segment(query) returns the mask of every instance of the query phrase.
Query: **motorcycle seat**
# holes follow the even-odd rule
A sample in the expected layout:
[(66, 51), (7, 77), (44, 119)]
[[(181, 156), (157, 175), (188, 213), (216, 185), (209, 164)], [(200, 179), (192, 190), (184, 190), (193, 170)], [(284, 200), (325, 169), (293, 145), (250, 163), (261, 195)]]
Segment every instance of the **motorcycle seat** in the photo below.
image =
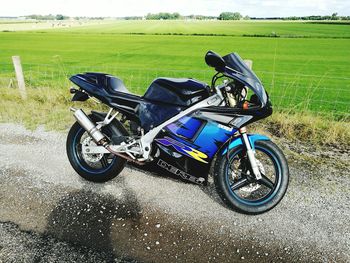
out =
[(106, 77), (107, 87), (106, 87), (109, 91), (113, 93), (120, 92), (124, 93), (131, 94), (131, 93), (126, 87), (122, 80), (114, 76), (107, 75)]
[(79, 76), (84, 78), (85, 80), (86, 81), (97, 86), (99, 86), (105, 89), (108, 93), (112, 95), (116, 94), (121, 93), (131, 94), (124, 84), (122, 80), (114, 76), (108, 74), (102, 73), (89, 72), (82, 74), (78, 74)]

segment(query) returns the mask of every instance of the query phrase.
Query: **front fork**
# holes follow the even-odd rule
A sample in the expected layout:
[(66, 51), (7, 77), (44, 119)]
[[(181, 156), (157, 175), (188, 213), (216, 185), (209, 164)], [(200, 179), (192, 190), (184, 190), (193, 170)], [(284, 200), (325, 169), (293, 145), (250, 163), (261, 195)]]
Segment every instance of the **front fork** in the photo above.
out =
[(242, 137), (242, 141), (246, 148), (249, 161), (254, 174), (257, 180), (260, 180), (262, 177), (260, 172), (256, 161), (255, 154), (254, 150), (253, 150), (248, 137), (246, 128), (244, 127), (243, 127), (239, 129), (239, 131)]

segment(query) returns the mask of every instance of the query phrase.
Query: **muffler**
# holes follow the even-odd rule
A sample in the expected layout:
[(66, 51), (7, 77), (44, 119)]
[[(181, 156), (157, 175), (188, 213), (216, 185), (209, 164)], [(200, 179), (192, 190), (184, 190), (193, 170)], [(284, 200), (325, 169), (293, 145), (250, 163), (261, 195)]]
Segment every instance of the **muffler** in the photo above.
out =
[(96, 127), (95, 125), (90, 119), (84, 112), (84, 111), (80, 109), (70, 108), (71, 112), (72, 111), (75, 118), (78, 122), (88, 133), (93, 139), (97, 144), (101, 144), (104, 145), (108, 143), (102, 139), (104, 139), (106, 138)]

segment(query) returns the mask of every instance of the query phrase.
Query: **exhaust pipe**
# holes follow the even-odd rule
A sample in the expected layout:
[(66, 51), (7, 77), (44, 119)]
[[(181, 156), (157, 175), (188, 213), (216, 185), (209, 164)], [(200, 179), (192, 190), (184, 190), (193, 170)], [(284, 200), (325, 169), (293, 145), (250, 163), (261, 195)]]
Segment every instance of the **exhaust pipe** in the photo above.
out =
[[(80, 109), (70, 108), (71, 112), (72, 111), (75, 118), (78, 122), (88, 133), (93, 139), (97, 144), (101, 144), (101, 143), (105, 137), (96, 127), (95, 125), (90, 119), (84, 112), (84, 111)], [(104, 142), (103, 145), (107, 144), (107, 142)]]
[(128, 161), (133, 162), (139, 165), (143, 165), (146, 163), (138, 161), (131, 158), (130, 157), (118, 152), (114, 152), (108, 145), (108, 143), (103, 139), (107, 138), (99, 131), (95, 125), (90, 119), (84, 112), (84, 111), (80, 109), (70, 108), (71, 112), (72, 111), (75, 118), (82, 127), (84, 128), (97, 144), (102, 144), (107, 150), (113, 154), (121, 157), (127, 160)]

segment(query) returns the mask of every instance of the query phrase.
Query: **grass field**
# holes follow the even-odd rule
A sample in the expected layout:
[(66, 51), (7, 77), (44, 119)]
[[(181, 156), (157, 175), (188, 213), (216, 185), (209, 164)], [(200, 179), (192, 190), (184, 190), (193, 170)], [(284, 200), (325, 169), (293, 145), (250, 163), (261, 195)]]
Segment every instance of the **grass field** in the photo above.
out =
[(300, 112), (320, 113), (336, 118), (349, 119), (350, 105), (350, 24), (335, 24), (276, 21), (242, 21), (236, 22), (214, 21), (104, 21), (90, 22), (50, 27), (50, 22), (34, 23), (14, 23), (0, 22), (0, 31), (7, 31), (12, 27), (15, 32), (0, 32), (0, 85), (7, 86), (9, 77), (13, 77), (13, 69), (11, 62), (11, 55), (21, 55), (27, 85), (35, 89), (43, 87), (53, 92), (66, 88), (70, 86), (67, 76), (84, 71), (101, 71), (120, 76), (132, 92), (142, 94), (153, 79), (159, 76), (182, 77), (192, 77), (209, 82), (214, 71), (205, 65), (204, 56), (207, 50), (213, 50), (223, 55), (234, 51), (239, 53), (244, 59), (253, 59), (253, 69), (262, 80), (276, 109)]
[(131, 34), (160, 34), (211, 35), (244, 36), (269, 36), (292, 37), (309, 37), (332, 38), (350, 38), (350, 29), (349, 31), (350, 22), (342, 22), (326, 23), (282, 21), (211, 21), (191, 20), (187, 21), (179, 20), (158, 21), (150, 20), (141, 20), (135, 21), (131, 20), (89, 21), (65, 21), (61, 22), (55, 21), (29, 22), (23, 21), (11, 22), (0, 20), (0, 31), (8, 30), (9, 31), (18, 31), (23, 30), (40, 31), (45, 32), (47, 28), (51, 31), (82, 33)]
[[(205, 52), (210, 49), (225, 54), (235, 51), (243, 57), (254, 60), (254, 69), (272, 96), (275, 106), (282, 108), (293, 108), (326, 113), (330, 111), (334, 114), (343, 115), (348, 113), (350, 96), (350, 39), (334, 38), (350, 36), (350, 25), (328, 24), (318, 24), (291, 22), (235, 22), (213, 21), (104, 21), (94, 24), (65, 28), (35, 31), (9, 32), (0, 33), (0, 72), (2, 76), (12, 74), (11, 55), (20, 55), (26, 71), (26, 80), (30, 86), (41, 86), (60, 87), (69, 85), (66, 76), (83, 71), (103, 71), (120, 76), (135, 93), (142, 94), (153, 79), (158, 76), (193, 77), (209, 82), (214, 71), (206, 66), (203, 59)], [(279, 34), (283, 32), (289, 36), (308, 36), (308, 38), (289, 38), (222, 36), (164, 35), (151, 35), (154, 34), (181, 33), (192, 34), (196, 32), (200, 33), (262, 35), (272, 32)], [(148, 33), (145, 35), (132, 35), (125, 33)], [(28, 29), (32, 29), (31, 23), (24, 23)], [(310, 37), (317, 34), (317, 38)], [(1, 24), (5, 28), (7, 24)]]

